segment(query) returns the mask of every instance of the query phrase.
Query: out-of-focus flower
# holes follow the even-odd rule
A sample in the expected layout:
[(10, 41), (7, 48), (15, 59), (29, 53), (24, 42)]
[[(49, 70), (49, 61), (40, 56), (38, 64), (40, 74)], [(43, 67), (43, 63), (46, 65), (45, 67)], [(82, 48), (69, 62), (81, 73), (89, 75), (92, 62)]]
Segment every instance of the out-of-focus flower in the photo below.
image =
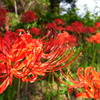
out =
[(77, 21), (76, 21), (70, 25), (72, 26), (75, 33), (82, 33), (83, 31), (83, 24)]
[(100, 43), (100, 33), (95, 33), (97, 34), (93, 35), (88, 39), (86, 39), (86, 40), (95, 44)]
[(96, 22), (95, 25), (96, 27), (100, 27), (100, 22)]
[(7, 11), (0, 7), (0, 16), (5, 17), (6, 13), (7, 13)]
[(37, 18), (34, 13), (35, 12), (30, 11), (26, 11), (22, 16), (22, 19), (21, 20), (25, 23), (27, 23), (34, 22)]
[(54, 22), (58, 25), (63, 25), (64, 23), (62, 19), (58, 18), (54, 19)]
[(65, 27), (65, 30), (71, 32), (75, 31), (74, 30), (72, 26), (70, 25), (69, 25)]
[(42, 32), (39, 28), (35, 27), (32, 27), (30, 30), (30, 32), (31, 34), (40, 35), (42, 34)]
[(95, 33), (96, 31), (97, 30), (93, 27), (84, 27), (84, 29), (83, 33)]
[(70, 32), (78, 33), (82, 33), (83, 31), (83, 24), (77, 21), (74, 22), (70, 24), (72, 25), (70, 25), (66, 26), (65, 29)]
[(0, 27), (5, 23), (6, 15), (7, 11), (0, 7)]
[(94, 25), (94, 27), (97, 31), (100, 30), (100, 22), (96, 22)]
[(58, 46), (65, 45), (69, 47), (69, 48), (73, 45), (70, 45), (74, 43), (74, 47), (76, 43), (77, 45), (77, 41), (76, 38), (72, 35), (71, 35), (67, 32), (64, 31), (64, 32), (60, 34), (56, 34), (58, 35), (53, 39), (49, 40), (51, 41), (46, 42), (46, 45), (49, 45), (50, 48), (54, 46)]
[(4, 24), (5, 20), (5, 18), (0, 16), (0, 27)]
[(70, 78), (66, 75), (65, 75), (63, 71), (61, 70), (62, 75), (64, 75), (70, 82), (74, 84), (75, 85), (70, 85), (69, 88), (70, 93), (71, 91), (72, 93), (73, 89), (77, 89), (78, 93), (76, 95), (77, 98), (81, 97), (86, 98), (100, 99), (100, 73), (95, 71), (95, 68), (91, 67), (88, 67), (84, 70), (81, 66), (79, 69), (78, 67), (77, 76), (78, 74), (78, 79), (74, 78)]
[(56, 30), (57, 29), (57, 25), (54, 23), (49, 23), (46, 25), (47, 29), (51, 30), (50, 29)]
[(62, 34), (58, 34), (58, 37), (56, 37), (60, 40), (61, 40), (65, 41), (62, 43), (73, 43), (77, 42), (76, 38), (72, 35), (71, 35), (67, 32), (65, 31), (64, 30)]
[(56, 28), (60, 31), (66, 30), (65, 29), (65, 28), (61, 26), (59, 26)]

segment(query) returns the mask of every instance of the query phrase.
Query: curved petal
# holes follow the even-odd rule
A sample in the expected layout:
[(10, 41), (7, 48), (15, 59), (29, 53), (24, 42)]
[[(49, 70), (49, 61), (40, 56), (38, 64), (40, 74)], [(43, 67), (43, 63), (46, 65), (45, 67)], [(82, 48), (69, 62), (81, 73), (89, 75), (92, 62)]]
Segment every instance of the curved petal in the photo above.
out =
[(4, 92), (4, 91), (8, 86), (10, 82), (9, 81), (9, 76), (0, 86), (0, 94)]

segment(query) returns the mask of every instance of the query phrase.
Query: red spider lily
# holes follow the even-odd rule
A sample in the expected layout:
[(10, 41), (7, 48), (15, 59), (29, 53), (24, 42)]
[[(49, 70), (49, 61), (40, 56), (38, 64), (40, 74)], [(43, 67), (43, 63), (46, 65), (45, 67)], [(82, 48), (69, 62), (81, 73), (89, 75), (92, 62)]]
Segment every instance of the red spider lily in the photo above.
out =
[[(4, 37), (0, 37), (0, 74), (0, 83), (1, 81), (0, 89), (0, 93), (2, 93), (8, 86), (12, 84), (13, 78), (14, 77), (19, 78), (17, 79), (22, 79), (23, 82), (28, 82), (28, 81), (32, 82), (36, 81), (39, 75), (43, 76), (47, 73), (45, 72), (50, 72), (55, 71), (61, 69), (65, 67), (74, 61), (77, 57), (73, 58), (72, 57), (75, 53), (73, 49), (70, 48), (73, 47), (66, 43), (70, 40), (67, 39), (66, 41), (61, 40), (57, 36), (57, 39), (55, 40), (59, 39), (59, 44), (58, 41), (55, 41), (55, 42), (51, 47), (52, 41), (48, 46), (48, 43), (41, 39), (33, 39), (31, 35), (26, 34), (24, 30), (20, 29), (16, 31), (18, 32), (22, 31), (23, 33), (24, 34), (19, 34), (12, 32), (8, 31), (5, 35)], [(61, 38), (67, 37), (68, 39), (68, 33), (64, 33), (61, 35), (66, 34)]]
[(6, 13), (7, 13), (7, 11), (0, 7), (0, 16), (5, 17)]
[(64, 23), (62, 19), (58, 18), (54, 19), (54, 22), (58, 25), (63, 25)]
[[(8, 37), (10, 37), (8, 34), (4, 36), (4, 38), (1, 37), (0, 40), (0, 80), (2, 83), (0, 86), (0, 93), (1, 93), (6, 89), (9, 84), (11, 85), (12, 84), (13, 76), (17, 78), (22, 79), (24, 81), (33, 81), (37, 78), (37, 74), (40, 75), (37, 73), (41, 73), (39, 74), (44, 75), (44, 70), (42, 70), (44, 66), (40, 65), (40, 59), (42, 52), (42, 44), (40, 40), (31, 39), (31, 36), (26, 34), (22, 34), (20, 35), (16, 34), (18, 35), (17, 39), (13, 40), (9, 40), (12, 39)], [(15, 32), (13, 35), (15, 35), (15, 37), (16, 37)], [(40, 66), (37, 66), (38, 65)]]
[(58, 34), (57, 39), (59, 39), (63, 41), (63, 43), (76, 43), (77, 42), (76, 38), (72, 35), (71, 35), (67, 32), (64, 31), (62, 34)]
[(95, 25), (95, 27), (100, 27), (100, 22), (96, 22)]
[(61, 26), (59, 26), (56, 28), (60, 31), (66, 30), (65, 29), (65, 28)]
[(5, 55), (7, 55), (9, 51), (12, 46), (12, 45), (17, 38), (18, 38), (18, 34), (17, 34), (13, 32), (9, 31), (5, 33), (4, 38), (0, 37), (0, 52), (1, 52)]
[(91, 67), (88, 67), (84, 70), (82, 67), (78, 68), (77, 75), (78, 73), (78, 78), (79, 80), (74, 79), (76, 78), (72, 79), (70, 78), (66, 75), (65, 75), (63, 71), (60, 72), (71, 82), (75, 84), (71, 86), (69, 86), (69, 91), (74, 91), (71, 89), (76, 88), (74, 89), (81, 88), (83, 89), (81, 90), (80, 91), (80, 92), (76, 94), (76, 97), (93, 98), (96, 99), (100, 99), (100, 73), (95, 71), (95, 68)]
[(0, 16), (0, 27), (4, 24), (5, 20), (5, 18)]
[(65, 46), (63, 45), (70, 47), (68, 48), (72, 47), (72, 43), (74, 47), (76, 44), (77, 46), (77, 41), (75, 37), (72, 35), (71, 35), (64, 31), (62, 34), (57, 34), (57, 36), (53, 39), (52, 39), (46, 43), (47, 47), (48, 45), (50, 49), (51, 48), (55, 46)]
[(47, 33), (49, 33), (48, 38), (51, 39), (49, 38), (53, 39), (52, 38), (57, 36), (58, 33), (54, 30), (51, 30)]
[(27, 23), (34, 22), (37, 18), (34, 13), (35, 12), (30, 11), (26, 11), (22, 16), (22, 19), (21, 20), (25, 23)]
[(74, 31), (78, 33), (82, 33), (83, 31), (83, 24), (77, 21), (76, 21), (70, 25), (73, 27)]
[(6, 17), (6, 15), (7, 11), (0, 7), (0, 27), (4, 24)]
[(42, 32), (39, 28), (35, 27), (32, 27), (30, 30), (30, 32), (31, 34), (40, 35), (42, 34)]
[(75, 31), (74, 30), (72, 26), (70, 25), (69, 25), (65, 27), (65, 30), (71, 32)]
[(93, 27), (84, 27), (84, 33), (95, 33), (96, 31), (97, 30)]
[(78, 22), (79, 21), (76, 21), (69, 26), (69, 28), (67, 25), (66, 30), (71, 31), (77, 33), (82, 33), (83, 31), (83, 24)]
[(93, 35), (88, 39), (86, 39), (86, 40), (95, 44), (100, 43), (100, 33), (95, 33), (97, 34)]
[[(62, 68), (63, 68), (68, 65), (78, 57), (75, 57), (75, 59), (71, 60), (71, 59), (74, 54), (73, 48), (72, 50), (71, 48), (76, 45), (77, 45), (76, 40), (73, 36), (70, 35), (66, 32), (61, 33), (63, 34), (58, 34), (56, 38), (55, 36), (55, 38), (50, 40), (50, 41), (44, 43), (44, 47), (43, 51), (44, 49), (43, 53), (44, 52), (42, 56), (43, 56), (44, 59), (49, 59), (47, 60), (49, 61), (45, 62), (51, 64), (49, 65), (54, 72), (54, 70), (58, 70)], [(67, 62), (65, 62), (69, 60), (70, 60), (72, 61)], [(68, 42), (72, 41), (71, 42), (71, 43)], [(49, 60), (50, 58), (52, 60)], [(61, 65), (64, 64), (63, 66)]]
[(96, 22), (94, 25), (94, 27), (96, 31), (100, 30), (100, 22)]
[(49, 23), (45, 26), (47, 26), (47, 29), (52, 30), (52, 29), (55, 30), (57, 29), (57, 25), (54, 23)]

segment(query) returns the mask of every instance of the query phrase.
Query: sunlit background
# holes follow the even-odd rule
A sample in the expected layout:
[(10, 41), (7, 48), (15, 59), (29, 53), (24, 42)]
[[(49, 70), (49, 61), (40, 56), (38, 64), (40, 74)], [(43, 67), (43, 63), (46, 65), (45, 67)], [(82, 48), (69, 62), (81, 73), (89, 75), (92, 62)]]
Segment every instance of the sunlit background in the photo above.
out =
[[(100, 14), (100, 0), (77, 0), (76, 4), (76, 8), (78, 8), (77, 12), (78, 12), (79, 15), (84, 15), (85, 14), (87, 10), (91, 12), (91, 14), (98, 13), (99, 16)], [(70, 4), (66, 3), (64, 1), (60, 3), (60, 7), (66, 10), (68, 9), (66, 8), (70, 8)], [(65, 14), (66, 12), (67, 11), (63, 11), (62, 14)]]

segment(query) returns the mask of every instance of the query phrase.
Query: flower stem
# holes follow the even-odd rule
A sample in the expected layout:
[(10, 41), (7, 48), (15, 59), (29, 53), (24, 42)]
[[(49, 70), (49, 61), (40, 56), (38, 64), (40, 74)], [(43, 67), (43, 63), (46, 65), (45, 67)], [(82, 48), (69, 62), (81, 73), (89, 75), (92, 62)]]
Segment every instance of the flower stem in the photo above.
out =
[(19, 78), (18, 83), (18, 87), (17, 96), (18, 100), (20, 100), (20, 87), (21, 83)]
[(58, 80), (57, 85), (57, 100), (60, 100), (60, 82)]
[(26, 82), (25, 88), (25, 92), (27, 95), (28, 85), (30, 83)]
[(95, 62), (97, 50), (96, 45), (94, 45), (94, 50), (92, 60), (92, 64), (91, 64), (93, 68), (95, 66)]

